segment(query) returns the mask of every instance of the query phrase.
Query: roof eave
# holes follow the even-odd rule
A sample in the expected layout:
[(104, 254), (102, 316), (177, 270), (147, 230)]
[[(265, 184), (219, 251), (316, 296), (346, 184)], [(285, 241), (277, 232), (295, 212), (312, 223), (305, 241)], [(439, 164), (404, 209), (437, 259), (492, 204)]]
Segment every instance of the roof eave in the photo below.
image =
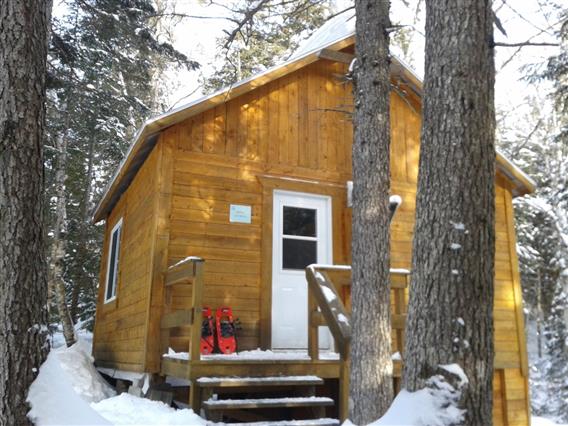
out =
[(498, 150), (496, 151), (496, 159), (499, 169), (514, 185), (511, 190), (514, 197), (530, 194), (535, 192), (537, 186), (534, 180), (532, 179)]

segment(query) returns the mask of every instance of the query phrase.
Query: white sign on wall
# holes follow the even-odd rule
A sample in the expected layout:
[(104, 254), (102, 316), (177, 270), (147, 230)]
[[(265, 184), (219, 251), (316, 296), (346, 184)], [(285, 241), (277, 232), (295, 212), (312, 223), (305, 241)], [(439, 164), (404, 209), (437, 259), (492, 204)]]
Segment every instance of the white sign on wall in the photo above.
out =
[(251, 222), (252, 210), (250, 205), (242, 205), (230, 204), (230, 223), (245, 223), (250, 224)]

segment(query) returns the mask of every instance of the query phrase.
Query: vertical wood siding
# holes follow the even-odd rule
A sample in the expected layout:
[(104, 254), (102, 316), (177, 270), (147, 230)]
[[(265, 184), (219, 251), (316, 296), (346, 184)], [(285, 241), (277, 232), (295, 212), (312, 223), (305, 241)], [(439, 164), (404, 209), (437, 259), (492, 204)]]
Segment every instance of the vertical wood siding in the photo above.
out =
[[(97, 364), (132, 371), (144, 371), (144, 355), (146, 332), (148, 295), (151, 272), (150, 264), (154, 235), (152, 227), (154, 212), (155, 187), (158, 176), (156, 172), (156, 163), (159, 156), (159, 149), (154, 149), (108, 218), (101, 261), (101, 265), (93, 351)], [(120, 247), (117, 296), (114, 301), (104, 304), (104, 294), (107, 265), (109, 231), (120, 218), (123, 218), (123, 227)]]

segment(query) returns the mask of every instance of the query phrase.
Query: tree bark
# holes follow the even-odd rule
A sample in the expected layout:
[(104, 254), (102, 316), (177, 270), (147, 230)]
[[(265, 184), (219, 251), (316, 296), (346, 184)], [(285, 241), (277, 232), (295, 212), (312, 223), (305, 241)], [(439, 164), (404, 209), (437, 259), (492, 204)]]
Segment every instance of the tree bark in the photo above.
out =
[(46, 268), (44, 247), (43, 174), (42, 148), (45, 113), (45, 82), (48, 32), (51, 8), (51, 1), (0, 0), (0, 425), (20, 425), (28, 423), (26, 398), (28, 389), (48, 351), (46, 319)]
[(460, 406), (467, 410), (464, 425), (492, 425), (493, 329), (493, 295), (495, 231), (494, 227), (495, 127), (494, 99), (493, 20), (490, 0), (426, 0), (426, 61), (424, 87), (423, 114), (412, 272), (404, 364), (404, 385), (410, 392), (425, 387), (425, 382), (441, 365), (455, 363), (460, 364), (470, 382), (462, 391)]
[(66, 228), (67, 215), (66, 202), (67, 204), (65, 183), (66, 177), (67, 153), (67, 139), (66, 135), (69, 119), (66, 124), (61, 134), (57, 134), (56, 143), (57, 154), (55, 184), (56, 202), (56, 218), (50, 258), (49, 273), (49, 289), (54, 292), (59, 318), (61, 322), (66, 345), (69, 347), (75, 343), (75, 336), (73, 323), (66, 300), (66, 291), (64, 277), (64, 265), (66, 250)]
[(354, 73), (354, 92), (355, 104), (354, 119), (353, 174), (352, 293), (352, 335), (351, 350), (349, 418), (356, 424), (367, 424), (383, 415), (393, 399), (392, 376), (390, 308), (389, 245), (389, 213), (390, 159), (389, 155), (390, 137), (390, 116), (389, 112), (390, 78), (389, 39), (387, 29), (390, 25), (389, 16), (389, 0), (358, 0), (356, 4), (356, 59)]

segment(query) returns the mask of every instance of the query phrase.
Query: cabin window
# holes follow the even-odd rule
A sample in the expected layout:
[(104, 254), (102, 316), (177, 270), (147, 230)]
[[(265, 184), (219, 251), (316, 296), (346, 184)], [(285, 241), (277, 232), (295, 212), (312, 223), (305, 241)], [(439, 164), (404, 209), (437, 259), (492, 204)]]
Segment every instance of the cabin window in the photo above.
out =
[(283, 213), (282, 265), (284, 269), (302, 270), (307, 266), (317, 261), (316, 209), (311, 209), (287, 206), (283, 206)]
[(116, 297), (118, 278), (119, 256), (120, 252), (120, 245), (122, 225), (122, 220), (121, 218), (112, 229), (109, 244), (107, 262), (107, 274), (105, 294), (105, 303), (114, 300)]

